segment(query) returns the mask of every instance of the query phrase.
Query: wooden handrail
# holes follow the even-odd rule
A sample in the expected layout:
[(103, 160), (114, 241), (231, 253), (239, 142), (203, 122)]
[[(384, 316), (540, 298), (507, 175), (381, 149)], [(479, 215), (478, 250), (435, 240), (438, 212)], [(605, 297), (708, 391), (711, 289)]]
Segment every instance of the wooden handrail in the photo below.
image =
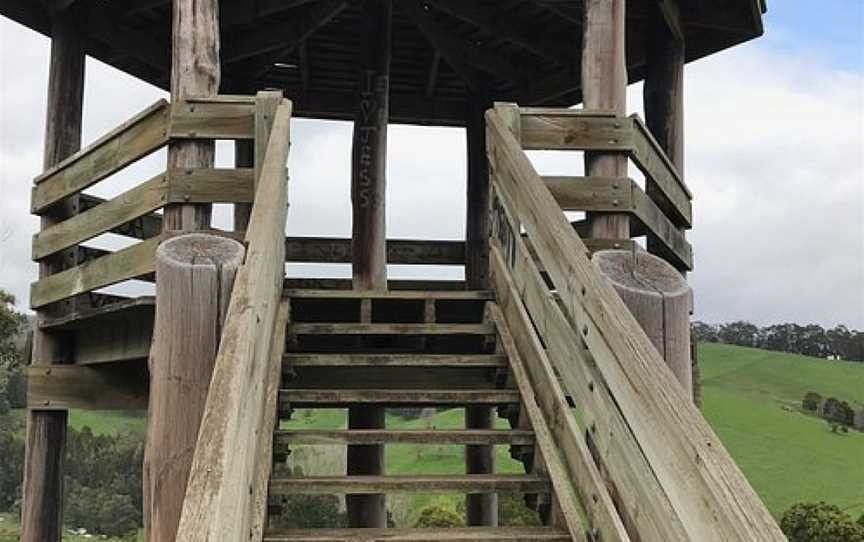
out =
[(247, 540), (261, 506), (266, 506), (266, 499), (255, 497), (256, 468), (266, 472), (269, 462), (260, 458), (268, 453), (266, 433), (273, 431), (272, 418), (265, 407), (272, 402), (273, 384), (278, 378), (281, 354), (272, 344), (280, 324), (278, 317), (283, 284), (285, 255), (284, 231), (287, 215), (287, 180), (285, 166), (288, 157), (291, 102), (283, 99), (276, 112), (245, 239), (247, 250), (245, 262), (237, 273), (208, 395), (184, 502), (177, 540), (184, 541)]
[[(776, 523), (685, 392), (619, 296), (586, 256), (586, 249), (512, 133), (503, 110), (487, 111), (487, 134), (495, 199), (492, 270), (493, 282), (506, 322), (514, 328), (519, 311), (527, 311), (565, 388), (583, 418), (589, 447), (602, 470), (627, 530), (641, 540), (760, 541), (785, 541)], [(519, 232), (523, 227), (542, 268), (555, 287), (551, 291)], [(550, 393), (551, 389), (541, 389), (537, 394)], [(561, 442), (562, 453), (568, 453)]]

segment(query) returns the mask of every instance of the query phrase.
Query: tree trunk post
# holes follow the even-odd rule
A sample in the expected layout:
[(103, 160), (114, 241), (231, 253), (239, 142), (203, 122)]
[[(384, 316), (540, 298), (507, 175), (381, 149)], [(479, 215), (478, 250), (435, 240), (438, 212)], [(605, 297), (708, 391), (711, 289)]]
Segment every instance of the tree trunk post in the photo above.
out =
[[(26, 443), (23, 489), (23, 507), (21, 523), (21, 540), (25, 542), (59, 542), (62, 534), (64, 460), (67, 428), (67, 411), (36, 411), (30, 410), (27, 420)], [(52, 17), (52, 36), (44, 148), (44, 168), (48, 169), (80, 149), (85, 71), (85, 57), (84, 48), (86, 37), (82, 8), (74, 6)], [(36, 365), (68, 362), (71, 354), (69, 342), (63, 334), (40, 331), (38, 321), (46, 315), (71, 308), (67, 301), (37, 312), (37, 323), (34, 330), (31, 364)], [(61, 202), (41, 218), (41, 228), (46, 228), (78, 212), (78, 197), (74, 196)], [(78, 263), (75, 249), (61, 252), (59, 256), (40, 262), (38, 277), (42, 278), (64, 269), (64, 259), (70, 266)]]
[[(585, 0), (582, 60), (582, 86), (584, 109), (612, 111), (619, 115), (626, 115), (626, 87), (627, 81), (625, 39), (625, 10), (626, 0)], [(629, 216), (625, 214), (605, 213), (589, 213), (591, 238), (621, 240), (630, 238)], [(587, 176), (627, 177), (627, 157), (622, 153), (585, 152), (585, 171)]]
[(493, 105), (487, 89), (482, 89), (469, 95), (468, 116), (466, 124), (467, 168), (465, 270), (466, 289), (488, 289), (489, 259), (489, 214), (490, 190), (488, 164), (486, 153), (486, 138), (485, 111)]
[[(387, 290), (385, 201), (386, 191), (386, 160), (387, 126), (389, 118), (389, 84), (391, 45), (392, 0), (367, 0), (361, 4), (361, 23), (360, 68), (358, 80), (358, 97), (352, 146), (352, 273), (354, 290)], [(384, 494), (346, 495), (349, 527), (385, 528), (387, 523), (386, 499)], [(384, 473), (384, 445), (354, 445), (347, 448), (347, 475), (378, 475)], [(348, 429), (383, 429), (385, 425), (385, 408), (356, 405), (349, 408)]]
[[(466, 124), (467, 168), (465, 271), (466, 289), (488, 289), (489, 261), (489, 222), (490, 190), (486, 143), (485, 110), (492, 106), (489, 90), (481, 88), (469, 95), (468, 116)], [(466, 523), (470, 526), (497, 526), (497, 493), (466, 495)], [(494, 446), (482, 445), (466, 445), (465, 450), (465, 474), (494, 474)], [(465, 429), (494, 429), (493, 408), (482, 407), (465, 407)]]
[[(668, 23), (657, 9), (653, 13), (649, 23), (651, 27), (647, 48), (647, 60), (643, 99), (647, 127), (683, 178), (684, 172), (684, 110), (683, 87), (685, 56), (685, 43), (673, 34)], [(691, 362), (685, 366), (682, 360), (666, 359), (683, 385), (691, 384), (689, 391), (695, 400), (699, 395), (698, 388), (698, 369), (694, 367), (695, 359), (690, 355)], [(651, 195), (659, 191), (653, 182), (646, 182), (646, 192)], [(657, 242), (649, 238), (647, 244), (648, 252), (657, 253)], [(686, 319), (688, 330), (686, 339), (689, 353), (689, 312), (680, 314), (681, 319)], [(683, 321), (678, 323), (678, 327), (683, 327)], [(680, 28), (681, 24), (679, 19), (676, 25)], [(677, 12), (669, 15), (676, 16)]]
[[(226, 246), (222, 239), (196, 236), (187, 239), (177, 238), (164, 242), (157, 252), (157, 313), (149, 363), (151, 374), (150, 397), (144, 467), (144, 523), (146, 540), (173, 540), (177, 529), (196, 440), (218, 346), (221, 319), (227, 306), (235, 265), (230, 258), (223, 264), (219, 258)], [(172, 0), (172, 53), (171, 98), (175, 104), (188, 97), (215, 95), (218, 91), (220, 80), (218, 0)], [(168, 204), (163, 214), (163, 232), (191, 231), (210, 228), (211, 205), (203, 204)], [(168, 168), (201, 168), (214, 166), (214, 141), (184, 140), (170, 143), (168, 150)], [(189, 246), (190, 260), (184, 262), (175, 250), (184, 243)], [(176, 282), (180, 275), (187, 282)]]
[(144, 462), (144, 511), (145, 539), (151, 541), (174, 540), (179, 523), (185, 492), (221, 335), (222, 322), (227, 311), (235, 275), (243, 261), (245, 251), (242, 244), (231, 239), (212, 235), (189, 233), (164, 241), (157, 250), (156, 271), (158, 277), (154, 326), (154, 339), (149, 361), (151, 383), (148, 413), (148, 429)]

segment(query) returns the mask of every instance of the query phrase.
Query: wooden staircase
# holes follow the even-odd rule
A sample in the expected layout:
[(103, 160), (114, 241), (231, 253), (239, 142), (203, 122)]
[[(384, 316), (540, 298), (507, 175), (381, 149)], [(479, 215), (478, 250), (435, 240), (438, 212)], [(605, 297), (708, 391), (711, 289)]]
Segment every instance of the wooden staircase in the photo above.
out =
[[(277, 511), (281, 496), (301, 494), (345, 494), (448, 493), (473, 494), (511, 492), (544, 496), (531, 499), (533, 503), (549, 503), (554, 490), (546, 472), (530, 468), (536, 436), (529, 424), (518, 424), (521, 396), (510, 374), (508, 356), (497, 347), (497, 326), (488, 317), (493, 294), (483, 291), (408, 291), (377, 293), (344, 291), (288, 290), (285, 295), (290, 306), (278, 404), (278, 419), (287, 420), (296, 409), (342, 409), (359, 405), (392, 408), (416, 407), (433, 408), (495, 407), (514, 422), (509, 429), (443, 429), (409, 430), (367, 429), (314, 430), (276, 429), (273, 440), (275, 466), (269, 485), (271, 513)], [(436, 474), (360, 476), (285, 476), (279, 465), (295, 446), (394, 444), (420, 445), (510, 446), (513, 455), (525, 459), (526, 474)], [(557, 525), (539, 528), (473, 527), (454, 529), (368, 529), (266, 530), (265, 541), (378, 540), (571, 540), (567, 530)]]

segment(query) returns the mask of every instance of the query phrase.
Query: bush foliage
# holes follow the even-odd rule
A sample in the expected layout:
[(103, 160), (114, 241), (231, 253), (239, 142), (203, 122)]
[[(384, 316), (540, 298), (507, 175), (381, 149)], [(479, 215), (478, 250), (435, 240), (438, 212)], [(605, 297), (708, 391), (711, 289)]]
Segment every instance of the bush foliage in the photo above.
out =
[(835, 506), (821, 502), (819, 503), (801, 503), (794, 505), (785, 512), (781, 521), (781, 528), (791, 542), (864, 542), (864, 526), (861, 519), (856, 523), (850, 516)]

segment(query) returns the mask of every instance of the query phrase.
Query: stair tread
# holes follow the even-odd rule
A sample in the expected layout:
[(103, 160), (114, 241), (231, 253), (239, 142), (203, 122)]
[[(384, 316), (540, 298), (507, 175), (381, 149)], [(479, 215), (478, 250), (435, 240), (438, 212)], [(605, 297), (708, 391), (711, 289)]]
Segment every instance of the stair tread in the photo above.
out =
[(534, 432), (524, 430), (492, 430), (470, 429), (448, 430), (397, 430), (356, 429), (352, 430), (279, 430), (274, 433), (274, 445), (303, 444), (353, 444), (414, 443), (456, 444), (532, 444), (534, 440)]
[(310, 366), (324, 367), (333, 366), (403, 366), (410, 367), (414, 366), (443, 367), (491, 367), (506, 366), (507, 360), (506, 356), (499, 354), (338, 354), (290, 353), (283, 356), (283, 361), (287, 364), (297, 367)]
[(369, 403), (386, 405), (421, 404), (489, 404), (514, 403), (519, 401), (519, 392), (514, 389), (507, 390), (499, 389), (478, 390), (474, 389), (459, 390), (451, 389), (446, 390), (424, 389), (281, 389), (279, 393), (279, 404), (284, 407), (284, 403), (301, 405), (308, 404), (344, 405), (362, 403)]
[(407, 290), (369, 291), (341, 290), (307, 289), (284, 289), (283, 295), (290, 298), (319, 299), (380, 299), (413, 300), (420, 299), (463, 300), (490, 300), (494, 298), (493, 292), (488, 290)]
[(447, 323), (292, 323), (290, 329), (292, 334), (301, 335), (436, 335), (492, 335), (495, 331), (494, 325), (490, 323), (461, 323), (457, 324)]
[(307, 542), (340, 541), (372, 542), (379, 541), (430, 542), (442, 540), (453, 541), (489, 540), (510, 541), (535, 540), (550, 541), (562, 541), (571, 540), (566, 530), (551, 527), (465, 527), (461, 528), (394, 529), (300, 529), (270, 530), (265, 534), (264, 542), (301, 541)]
[(461, 493), (483, 493), (505, 491), (536, 493), (548, 491), (551, 486), (549, 479), (531, 474), (472, 474), (442, 475), (407, 475), (389, 476), (385, 475), (339, 476), (273, 477), (270, 481), (270, 495), (281, 495), (293, 493), (318, 494), (365, 494), (403, 492), (420, 493), (438, 492)]

